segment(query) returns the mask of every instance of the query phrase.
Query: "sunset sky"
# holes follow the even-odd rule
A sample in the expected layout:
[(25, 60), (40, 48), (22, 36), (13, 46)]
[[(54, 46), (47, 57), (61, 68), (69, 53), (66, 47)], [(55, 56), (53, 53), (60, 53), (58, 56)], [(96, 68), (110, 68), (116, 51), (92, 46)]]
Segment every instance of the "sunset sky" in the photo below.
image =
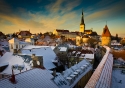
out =
[(55, 29), (66, 29), (70, 31), (79, 31), (79, 27), (81, 19), (82, 11), (83, 8), (84, 16), (84, 20), (86, 27), (86, 29), (91, 29), (92, 27), (94, 32), (95, 30), (100, 36), (102, 33), (103, 29), (106, 24), (106, 21), (111, 34), (115, 36), (117, 32), (117, 34), (122, 37), (125, 35), (125, 0), (0, 0), (0, 31), (1, 31), (6, 34), (9, 33), (18, 32), (20, 28), (20, 30), (29, 30), (30, 28), (31, 33), (36, 33), (43, 32), (41, 33), (47, 32), (51, 32)]

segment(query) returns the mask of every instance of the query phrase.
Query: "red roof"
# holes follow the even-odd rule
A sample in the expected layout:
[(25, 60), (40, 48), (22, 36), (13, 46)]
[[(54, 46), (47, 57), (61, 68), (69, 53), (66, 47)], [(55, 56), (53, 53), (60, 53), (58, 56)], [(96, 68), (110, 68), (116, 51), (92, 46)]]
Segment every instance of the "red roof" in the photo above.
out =
[(109, 30), (107, 25), (105, 25), (105, 28), (103, 30), (102, 37), (111, 37), (111, 34)]
[(30, 31), (21, 31), (20, 30), (19, 35), (24, 35), (28, 36), (31, 35)]

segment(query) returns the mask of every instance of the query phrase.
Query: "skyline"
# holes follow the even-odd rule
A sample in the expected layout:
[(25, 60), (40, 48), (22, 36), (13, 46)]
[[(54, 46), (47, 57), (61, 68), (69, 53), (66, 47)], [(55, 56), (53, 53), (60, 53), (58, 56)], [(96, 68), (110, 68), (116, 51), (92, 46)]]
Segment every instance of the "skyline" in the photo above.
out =
[(125, 0), (109, 0), (111, 1), (105, 0), (92, 0), (94, 1), (88, 0), (73, 0), (75, 1), (67, 0), (45, 0), (47, 1), (41, 0), (36, 0), (38, 1), (33, 0), (29, 1), (30, 0), (23, 0), (19, 1), (15, 0), (1, 0), (0, 3), (0, 31), (1, 31), (6, 34), (9, 33), (17, 32), (20, 30), (29, 30), (29, 28), (32, 33), (36, 33), (43, 32), (41, 33), (48, 32), (53, 32), (54, 29), (66, 29), (70, 31), (79, 31), (80, 21), (81, 23), (82, 10), (83, 8), (84, 20), (86, 26), (85, 29), (89, 29), (93, 28), (93, 31), (96, 31), (100, 36), (102, 33), (103, 29), (106, 24), (106, 20), (109, 29), (112, 35), (115, 36), (117, 32), (117, 34), (121, 37), (124, 37), (125, 33), (124, 34), (125, 26), (125, 8), (124, 6)]

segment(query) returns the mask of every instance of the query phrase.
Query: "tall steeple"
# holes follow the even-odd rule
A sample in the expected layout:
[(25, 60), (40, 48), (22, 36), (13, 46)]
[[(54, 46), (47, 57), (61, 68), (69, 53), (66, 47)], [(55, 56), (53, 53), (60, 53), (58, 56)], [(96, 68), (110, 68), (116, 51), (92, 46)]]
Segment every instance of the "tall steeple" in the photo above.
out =
[(84, 25), (84, 19), (83, 15), (83, 11), (82, 9), (82, 13), (81, 24), (79, 25)]
[(80, 31), (78, 31), (84, 33), (85, 29), (85, 25), (84, 21), (83, 10), (82, 11), (82, 16), (80, 26)]

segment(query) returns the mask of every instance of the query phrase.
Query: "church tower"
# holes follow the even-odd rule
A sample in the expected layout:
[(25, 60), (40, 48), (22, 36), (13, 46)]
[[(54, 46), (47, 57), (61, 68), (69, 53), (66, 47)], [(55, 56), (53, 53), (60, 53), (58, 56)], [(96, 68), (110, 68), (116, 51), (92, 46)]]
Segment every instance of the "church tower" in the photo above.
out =
[(107, 25), (106, 24), (104, 30), (103, 28), (102, 39), (102, 46), (105, 45), (110, 47), (111, 43), (111, 35)]
[(80, 26), (80, 31), (78, 31), (84, 33), (85, 29), (84, 17), (83, 16), (83, 10), (82, 12), (82, 16)]

